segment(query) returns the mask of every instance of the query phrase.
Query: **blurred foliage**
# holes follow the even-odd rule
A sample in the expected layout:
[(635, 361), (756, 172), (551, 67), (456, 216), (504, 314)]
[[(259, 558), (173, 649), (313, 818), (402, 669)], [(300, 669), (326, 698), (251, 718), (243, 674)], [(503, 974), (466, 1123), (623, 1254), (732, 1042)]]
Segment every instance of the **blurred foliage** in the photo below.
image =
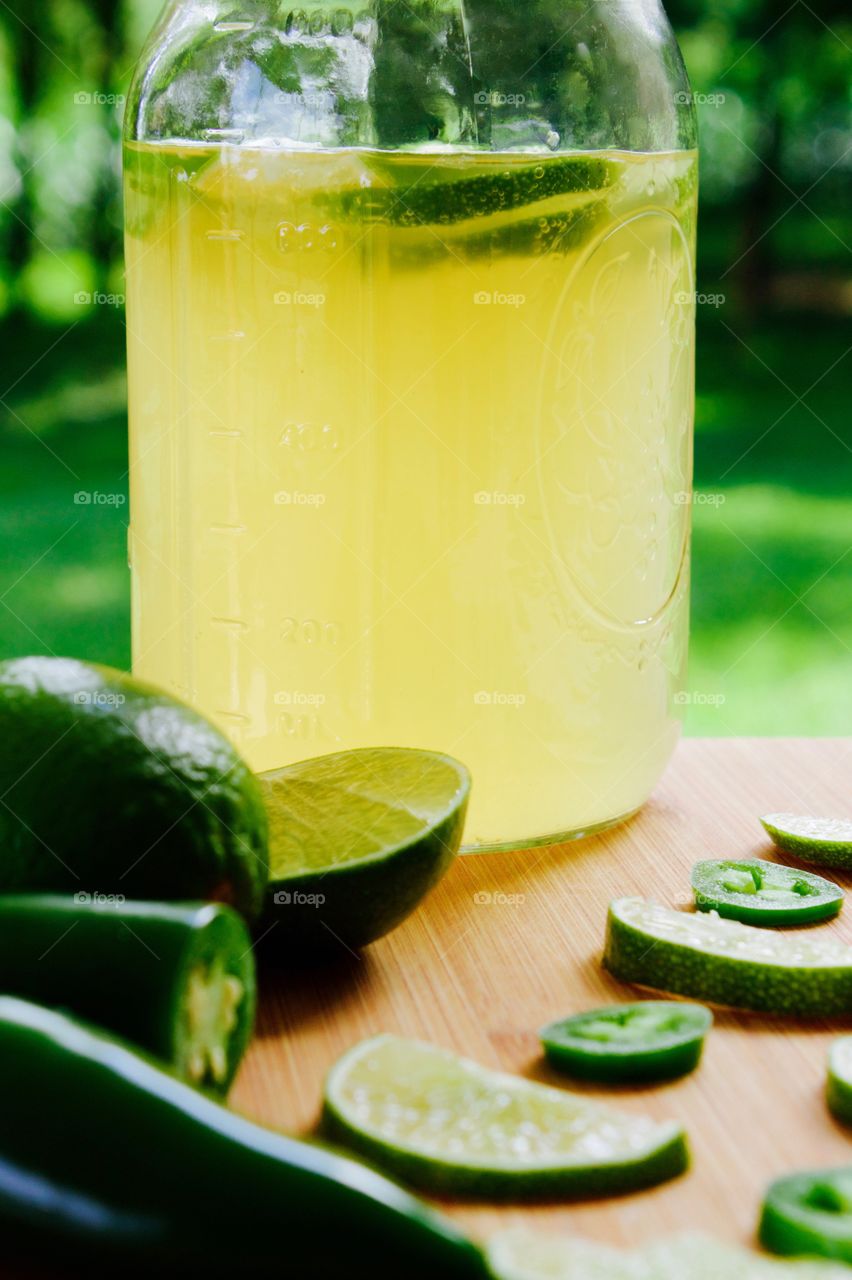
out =
[[(699, 105), (702, 151), (702, 203), (707, 212), (701, 240), (701, 279), (726, 276), (753, 309), (771, 300), (778, 272), (849, 267), (844, 218), (852, 193), (852, 11), (847, 0), (794, 0), (789, 8), (773, 0), (669, 0), (667, 8), (678, 33)], [(56, 323), (79, 317), (85, 295), (120, 292), (120, 183), (119, 132), (123, 98), (140, 46), (160, 7), (160, 0), (38, 0), (5, 0), (0, 9), (0, 316), (19, 304)]]
[[(668, 0), (698, 101), (702, 155), (699, 288), (723, 302), (699, 308), (696, 482), (711, 501), (696, 504), (689, 727), (707, 733), (849, 733), (850, 707), (844, 700), (852, 636), (852, 423), (848, 412), (852, 301), (852, 9), (841, 0)], [(120, 99), (160, 0), (1, 0), (0, 5), (0, 331), (5, 363), (0, 422), (5, 465), (0, 476), (0, 653), (65, 652), (126, 666), (129, 660), (128, 597), (125, 544), (127, 472), (119, 183)], [(110, 496), (110, 502), (78, 503), (78, 493)]]

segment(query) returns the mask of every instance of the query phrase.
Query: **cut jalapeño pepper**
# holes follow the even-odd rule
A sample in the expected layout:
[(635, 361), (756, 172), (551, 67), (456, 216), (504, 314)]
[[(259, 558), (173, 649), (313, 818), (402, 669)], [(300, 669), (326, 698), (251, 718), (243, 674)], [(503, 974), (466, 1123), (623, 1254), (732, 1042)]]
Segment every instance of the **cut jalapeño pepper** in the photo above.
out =
[(838, 884), (817, 875), (775, 863), (754, 859), (742, 860), (709, 860), (698, 862), (693, 868), (691, 880), (697, 908), (703, 911), (716, 911), (721, 916), (758, 926), (772, 927), (815, 923), (836, 916), (842, 907), (844, 895)]
[(221, 904), (117, 901), (100, 894), (100, 902), (76, 902), (70, 895), (0, 895), (0, 984), (2, 992), (66, 1011), (106, 1029), (164, 1061), (186, 1082), (226, 1094), (250, 1040), (255, 1010), (255, 964), (249, 931), (238, 913)]
[(558, 1070), (573, 1077), (609, 1083), (656, 1081), (675, 1078), (693, 1070), (700, 1060), (704, 1039), (712, 1024), (712, 1013), (702, 1005), (669, 1001), (644, 1001), (635, 1003), (617, 1004), (583, 1013), (549, 1024), (539, 1034), (548, 1061)]

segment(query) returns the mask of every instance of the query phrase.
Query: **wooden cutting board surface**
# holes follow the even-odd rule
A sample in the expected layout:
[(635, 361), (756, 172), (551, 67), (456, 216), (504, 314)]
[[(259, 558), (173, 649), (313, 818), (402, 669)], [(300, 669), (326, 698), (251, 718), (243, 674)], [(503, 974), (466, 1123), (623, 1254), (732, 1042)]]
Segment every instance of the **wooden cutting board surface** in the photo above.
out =
[[(642, 894), (674, 907), (688, 904), (690, 864), (705, 857), (774, 856), (757, 820), (760, 813), (783, 810), (852, 817), (852, 740), (685, 740), (652, 800), (640, 815), (614, 832), (548, 849), (462, 857), (413, 918), (360, 956), (347, 954), (320, 970), (265, 979), (258, 1034), (231, 1099), (234, 1107), (268, 1124), (307, 1133), (317, 1120), (324, 1074), (338, 1055), (365, 1036), (387, 1031), (433, 1041), (494, 1067), (565, 1086), (542, 1062), (535, 1030), (550, 1019), (631, 996), (631, 990), (602, 971), (600, 963), (607, 903), (615, 895)], [(831, 1120), (823, 1100), (826, 1052), (832, 1037), (852, 1028), (852, 1019), (808, 1022), (720, 1011), (698, 1072), (682, 1081), (654, 1088), (584, 1091), (634, 1111), (682, 1121), (692, 1140), (692, 1170), (679, 1180), (640, 1194), (586, 1204), (512, 1207), (450, 1203), (444, 1207), (479, 1238), (504, 1225), (522, 1223), (569, 1231), (617, 1244), (635, 1244), (670, 1232), (694, 1228), (742, 1244), (752, 1240), (762, 1191), (771, 1178), (797, 1168), (852, 1162), (852, 1136)], [(837, 921), (815, 927), (852, 942), (852, 903)]]

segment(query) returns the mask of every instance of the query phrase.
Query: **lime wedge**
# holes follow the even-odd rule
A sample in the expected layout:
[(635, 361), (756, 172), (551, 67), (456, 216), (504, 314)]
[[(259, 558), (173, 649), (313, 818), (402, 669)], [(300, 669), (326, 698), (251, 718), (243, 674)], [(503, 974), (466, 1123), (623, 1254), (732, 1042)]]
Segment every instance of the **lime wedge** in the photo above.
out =
[(326, 1080), (324, 1118), (329, 1135), (408, 1182), (430, 1191), (505, 1199), (551, 1196), (563, 1198), (622, 1192), (659, 1183), (684, 1171), (688, 1161), (686, 1142), (681, 1126), (619, 1111), (571, 1093), (484, 1068), (445, 1049), (390, 1035), (381, 1035), (356, 1045), (335, 1064)]
[(772, 933), (709, 913), (686, 914), (637, 898), (621, 898), (610, 903), (604, 961), (605, 968), (624, 981), (720, 1004), (760, 1011), (810, 1016), (819, 1016), (852, 1011), (852, 949), (834, 938)]
[(852, 867), (852, 820), (817, 818), (786, 813), (777, 813), (764, 816), (759, 820), (777, 847), (792, 854), (803, 861), (819, 865), (847, 868)]
[(453, 758), (434, 752), (400, 748), (374, 748), (326, 755), (260, 776), (270, 827), (270, 880), (262, 932), (265, 947), (287, 951), (336, 947), (359, 948), (388, 932), (409, 915), (450, 866), (460, 845), (470, 787), (468, 770)]
[(852, 1270), (842, 1265), (814, 1260), (781, 1261), (697, 1235), (686, 1234), (659, 1241), (640, 1250), (624, 1251), (578, 1238), (556, 1234), (546, 1234), (519, 1227), (500, 1232), (487, 1243), (486, 1258), (493, 1276), (500, 1280), (786, 1280), (852, 1280)]
[(844, 1036), (835, 1040), (829, 1048), (828, 1061), (828, 1071), (826, 1095), (829, 1109), (836, 1118), (846, 1125), (852, 1125), (852, 1036)]

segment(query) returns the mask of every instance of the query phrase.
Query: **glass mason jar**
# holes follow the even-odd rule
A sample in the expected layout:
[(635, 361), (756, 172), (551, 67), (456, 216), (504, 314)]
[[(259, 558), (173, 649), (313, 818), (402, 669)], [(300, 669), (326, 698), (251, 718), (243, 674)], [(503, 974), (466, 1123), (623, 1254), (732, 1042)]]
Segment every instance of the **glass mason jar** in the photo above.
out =
[(209, 712), (260, 771), (341, 748), (397, 744), (446, 750), (467, 762), (475, 778), (466, 847), (526, 846), (597, 830), (635, 811), (649, 795), (676, 743), (687, 637), (694, 316), (695, 117), (679, 50), (658, 0), (341, 0), (295, 8), (276, 0), (172, 0), (154, 31), (127, 104), (125, 153), (130, 403), (134, 669)]

